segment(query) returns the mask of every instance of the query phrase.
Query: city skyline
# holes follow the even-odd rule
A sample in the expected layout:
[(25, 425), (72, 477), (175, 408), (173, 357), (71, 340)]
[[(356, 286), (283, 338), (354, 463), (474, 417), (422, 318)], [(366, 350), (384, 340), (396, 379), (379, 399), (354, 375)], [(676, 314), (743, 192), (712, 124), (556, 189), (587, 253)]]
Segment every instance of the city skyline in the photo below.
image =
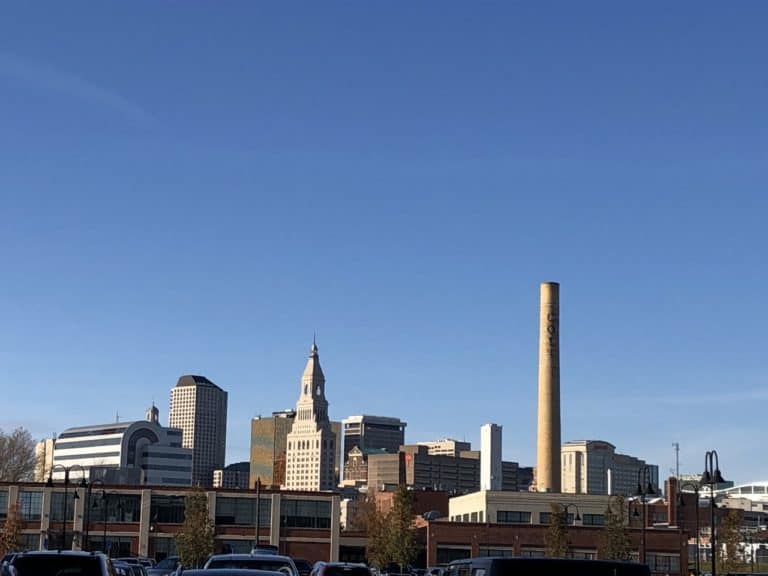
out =
[(560, 282), (561, 440), (599, 439), (658, 466), (661, 478), (674, 468), (678, 442), (681, 473), (702, 473), (705, 451), (717, 449), (724, 478), (740, 483), (768, 479), (768, 466), (751, 448), (765, 433), (768, 269), (764, 237), (768, 86), (758, 55), (768, 52), (768, 3), (649, 3), (639, 7), (601, 2), (506, 3), (471, 6), (459, 2), (356, 4), (331, 1), (288, 6), (277, 3), (11, 3), (0, 23), (0, 255), (4, 267), (0, 291), (0, 428), (25, 427), (38, 439), (80, 424), (139, 419), (153, 401), (168, 424), (167, 394), (181, 374), (203, 374), (229, 393), (227, 463), (248, 459), (251, 417), (295, 407), (296, 383), (314, 331), (322, 351), (332, 421), (356, 414), (394, 416), (408, 423), (407, 442), (452, 437), (479, 445), (480, 426), (491, 421), (503, 427), (503, 459), (535, 466), (539, 283)]

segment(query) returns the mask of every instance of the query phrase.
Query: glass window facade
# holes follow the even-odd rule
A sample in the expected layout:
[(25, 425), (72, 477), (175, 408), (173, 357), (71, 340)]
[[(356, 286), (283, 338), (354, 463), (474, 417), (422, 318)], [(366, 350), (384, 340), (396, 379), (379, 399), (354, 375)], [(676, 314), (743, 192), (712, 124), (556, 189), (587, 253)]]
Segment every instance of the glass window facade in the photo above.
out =
[(500, 523), (525, 524), (531, 524), (531, 512), (519, 511), (511, 511), (499, 510), (497, 513), (497, 522)]
[(141, 496), (130, 494), (112, 494), (108, 492), (102, 497), (101, 493), (97, 495), (92, 495), (91, 502), (91, 521), (100, 521), (105, 517), (107, 522), (118, 523), (125, 523), (138, 522), (140, 517), (141, 503)]
[(161, 523), (182, 523), (184, 519), (185, 500), (183, 496), (175, 496), (153, 495), (151, 499), (151, 504), (150, 517), (152, 522)]
[(281, 525), (285, 527), (328, 529), (331, 525), (331, 505), (330, 501), (324, 500), (283, 500), (281, 503)]
[(603, 526), (605, 522), (604, 515), (600, 514), (584, 514), (582, 517), (582, 521), (583, 525), (588, 526)]
[(8, 489), (0, 489), (0, 519), (4, 519), (7, 517), (8, 507)]
[(33, 521), (40, 520), (41, 516), (43, 493), (39, 491), (29, 491), (21, 490), (19, 493), (19, 511), (21, 519), (25, 521)]
[[(215, 520), (216, 524), (233, 525), (242, 525), (255, 526), (256, 522), (256, 514), (257, 502), (255, 498), (221, 497), (216, 498), (216, 509)], [(271, 500), (267, 498), (260, 498), (259, 511), (259, 525), (262, 527), (268, 527), (271, 522)]]
[(65, 508), (65, 493), (63, 492), (52, 492), (51, 497), (51, 505), (50, 516), (52, 521), (57, 522), (61, 522), (66, 519), (67, 522), (72, 522), (74, 519), (74, 507), (75, 503), (74, 494), (71, 490), (66, 493), (66, 511)]

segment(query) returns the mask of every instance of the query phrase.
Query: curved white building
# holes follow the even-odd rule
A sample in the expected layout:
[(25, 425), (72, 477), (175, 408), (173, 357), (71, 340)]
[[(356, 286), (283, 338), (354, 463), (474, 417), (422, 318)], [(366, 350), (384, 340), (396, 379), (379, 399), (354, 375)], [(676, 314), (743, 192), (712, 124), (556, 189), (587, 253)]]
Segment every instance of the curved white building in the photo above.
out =
[(87, 478), (91, 468), (108, 469), (140, 469), (143, 473), (143, 483), (151, 485), (191, 485), (192, 451), (182, 447), (182, 433), (180, 429), (162, 427), (155, 421), (141, 420), (72, 428), (66, 430), (55, 439), (53, 459), (53, 479), (63, 479), (65, 473), (61, 467), (56, 469), (57, 465), (69, 468), (76, 467), (70, 473), (70, 480), (78, 481), (80, 477), (78, 466), (83, 468), (82, 474)]

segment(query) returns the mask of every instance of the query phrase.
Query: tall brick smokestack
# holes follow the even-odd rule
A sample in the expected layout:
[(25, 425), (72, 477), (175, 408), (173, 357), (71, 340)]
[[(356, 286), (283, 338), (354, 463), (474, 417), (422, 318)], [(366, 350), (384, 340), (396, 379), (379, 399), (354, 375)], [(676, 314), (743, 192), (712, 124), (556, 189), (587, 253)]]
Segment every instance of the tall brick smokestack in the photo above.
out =
[(560, 401), (559, 321), (559, 284), (554, 282), (545, 282), (540, 285), (540, 326), (539, 349), (537, 459), (536, 480), (537, 491), (561, 493), (561, 467), (560, 460), (561, 438)]

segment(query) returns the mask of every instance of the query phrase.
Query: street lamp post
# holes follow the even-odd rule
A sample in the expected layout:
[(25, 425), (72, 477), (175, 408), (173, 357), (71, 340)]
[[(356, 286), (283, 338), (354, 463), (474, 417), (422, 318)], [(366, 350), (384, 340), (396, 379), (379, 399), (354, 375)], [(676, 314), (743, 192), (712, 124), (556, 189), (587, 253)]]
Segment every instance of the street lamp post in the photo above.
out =
[[(49, 471), (49, 476), (46, 483), (46, 487), (53, 488), (53, 472), (61, 469), (64, 473), (64, 496), (62, 506), (62, 541), (60, 549), (63, 549), (66, 545), (67, 504), (68, 486), (70, 481), (69, 478), (70, 471), (75, 470), (80, 470), (82, 477), (79, 485), (84, 489), (87, 485), (84, 474), (85, 472), (84, 468), (76, 464), (68, 467), (60, 464), (55, 464)], [(77, 490), (74, 491), (73, 500), (80, 499)]]
[(705, 470), (701, 479), (701, 484), (710, 486), (710, 538), (711, 560), (712, 564), (711, 571), (712, 576), (717, 576), (717, 552), (716, 531), (715, 500), (715, 487), (725, 481), (721, 474), (719, 467), (719, 459), (716, 450), (712, 450), (705, 453)]
[(656, 493), (652, 485), (649, 466), (645, 465), (637, 469), (637, 487), (635, 495), (639, 497), (642, 505), (642, 542), (640, 560), (641, 563), (646, 564), (646, 538), (647, 516), (647, 495), (653, 495)]
[(94, 479), (89, 479), (87, 486), (85, 533), (84, 542), (86, 550), (90, 551), (90, 535), (91, 513), (93, 508), (95, 508), (95, 502), (92, 502), (92, 494), (94, 485), (100, 485), (102, 488), (102, 493), (104, 493), (104, 482), (99, 478)]
[(255, 531), (255, 546), (257, 549), (260, 545), (260, 511), (261, 489), (261, 481), (259, 476), (256, 480), (255, 484), (256, 492)]
[(693, 488), (695, 496), (695, 519), (696, 541), (696, 546), (695, 565), (696, 575), (700, 576), (700, 538), (699, 515), (699, 486), (693, 483), (685, 482), (680, 485), (680, 491), (678, 494), (678, 509), (679, 509), (685, 506), (683, 496), (683, 490), (687, 487)]

